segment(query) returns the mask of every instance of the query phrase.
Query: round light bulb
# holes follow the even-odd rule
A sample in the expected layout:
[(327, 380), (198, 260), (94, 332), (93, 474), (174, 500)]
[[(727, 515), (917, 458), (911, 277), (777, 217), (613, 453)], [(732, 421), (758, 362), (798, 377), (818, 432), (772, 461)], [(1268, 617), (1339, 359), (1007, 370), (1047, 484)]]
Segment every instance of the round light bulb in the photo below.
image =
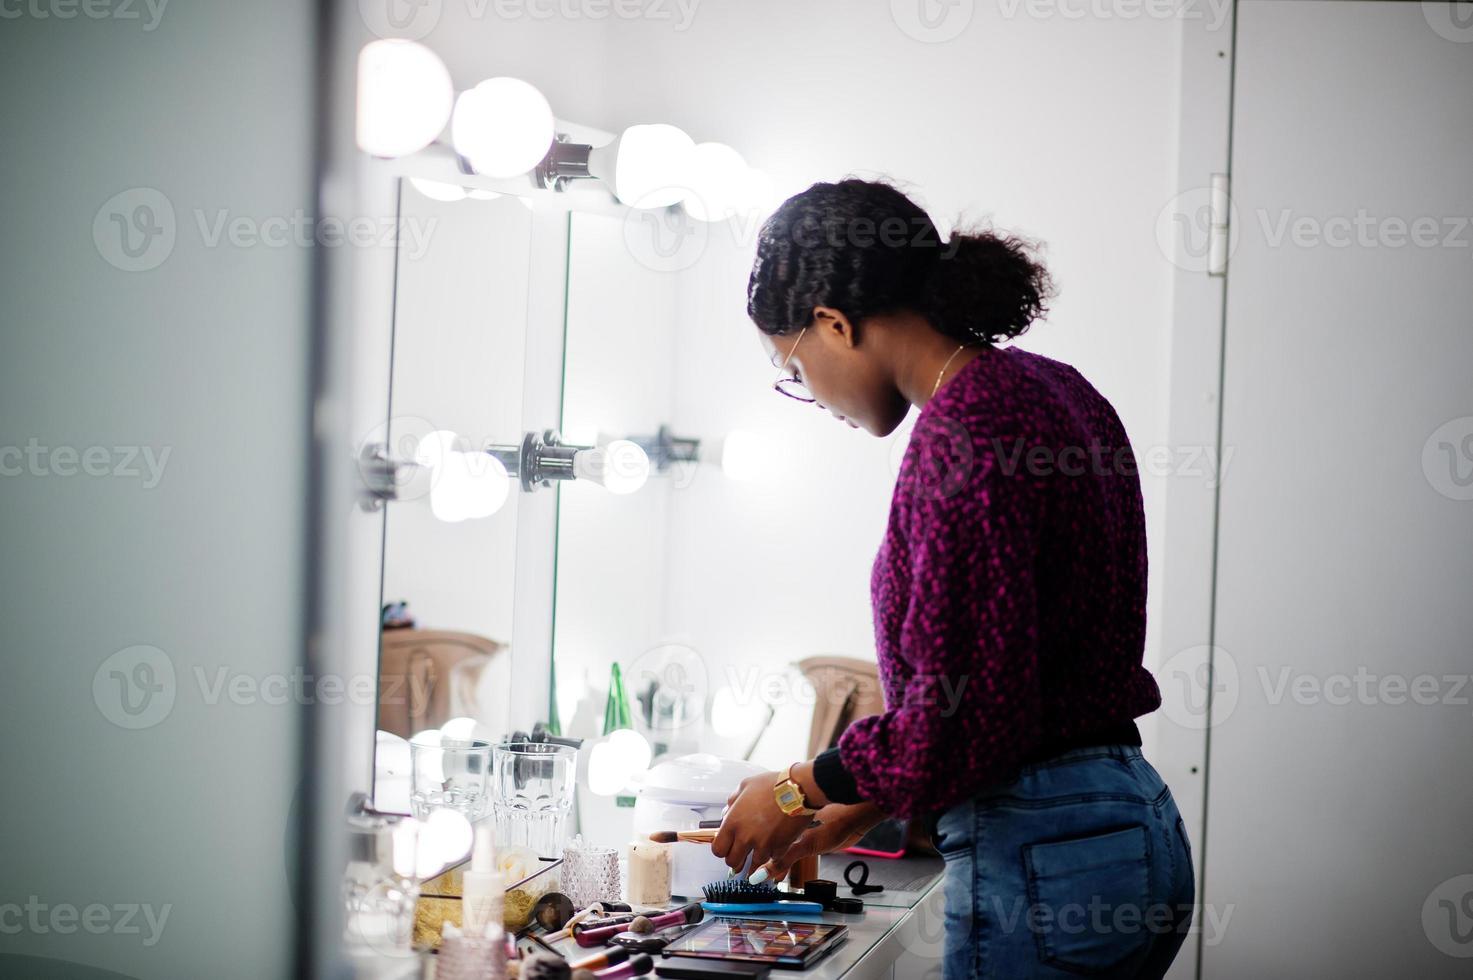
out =
[(448, 430), (434, 430), (422, 437), (416, 446), (413, 457), (417, 464), (433, 469), (438, 466), (446, 454), (460, 448), (464, 443), (456, 432)]
[(439, 135), (450, 115), (454, 92), (449, 73), (442, 61), (429, 49), (415, 42), (401, 39), (386, 39), (372, 42), (361, 50), (358, 58), (356, 136), (358, 148), (374, 156), (395, 157), (413, 153), (425, 147)]
[(419, 732), (410, 738), (413, 769), (421, 772), (423, 780), (432, 783), (444, 782), (445, 776), (441, 733), (437, 728)]
[(686, 211), (695, 219), (707, 222), (721, 221), (744, 209), (751, 192), (751, 180), (746, 163), (737, 151), (726, 144), (708, 142), (695, 145), (689, 155), (687, 181), (690, 191), (683, 201)]
[(456, 743), (462, 747), (466, 746), (476, 738), (480, 730), (479, 722), (474, 718), (467, 716), (460, 716), (446, 721), (440, 729), (443, 744)]
[(419, 851), (416, 862), (423, 877), (427, 877), (445, 866), (461, 860), (470, 852), (473, 840), (473, 829), (467, 817), (457, 810), (442, 808), (431, 812), (425, 820), (419, 835)]
[(466, 159), (477, 173), (497, 178), (512, 178), (530, 171), (544, 158), (554, 139), (554, 118), (546, 98), (531, 84), (512, 77), (498, 77), (483, 81), (456, 99), (451, 121), (452, 140), (457, 152)]
[(589, 790), (598, 796), (615, 796), (625, 789), (635, 775), (648, 769), (652, 756), (651, 746), (644, 737), (631, 729), (621, 729), (611, 733), (593, 746), (590, 752), (588, 767)]
[(614, 191), (621, 203), (643, 209), (664, 207), (679, 203), (686, 195), (690, 155), (695, 145), (691, 137), (677, 127), (666, 124), (643, 124), (629, 127), (620, 135), (614, 181)]
[(629, 494), (641, 488), (648, 480), (650, 465), (648, 456), (639, 445), (630, 440), (612, 440), (606, 445), (576, 452), (572, 463), (576, 478), (597, 482), (614, 494)]
[(487, 517), (499, 510), (509, 495), (509, 474), (499, 459), (487, 453), (451, 451), (444, 453), (434, 471), (430, 494), (431, 511), (437, 519), (450, 523)]
[(452, 202), (461, 200), (470, 195), (466, 189), (457, 185), (420, 178), (411, 177), (409, 182), (419, 193), (429, 199), (444, 202)]
[(762, 437), (750, 431), (734, 430), (727, 435), (722, 443), (720, 455), (722, 471), (730, 479), (742, 482), (750, 482), (761, 478), (767, 470), (769, 461), (767, 447)]
[(614, 440), (604, 447), (605, 458), (603, 484), (613, 494), (628, 494), (640, 489), (648, 480), (650, 465), (648, 456), (640, 446), (630, 440)]
[(734, 689), (728, 686), (717, 691), (713, 698), (710, 719), (713, 731), (719, 736), (725, 738), (734, 738), (744, 734), (751, 729), (752, 713), (739, 704)]

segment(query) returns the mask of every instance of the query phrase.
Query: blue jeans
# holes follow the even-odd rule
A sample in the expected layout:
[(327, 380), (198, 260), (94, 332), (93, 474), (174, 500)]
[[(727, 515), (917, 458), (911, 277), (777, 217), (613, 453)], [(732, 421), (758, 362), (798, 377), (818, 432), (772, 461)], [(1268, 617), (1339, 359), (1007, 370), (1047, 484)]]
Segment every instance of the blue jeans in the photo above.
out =
[(936, 822), (936, 844), (946, 862), (944, 976), (949, 980), (968, 978), (1161, 977), (1180, 949), (1191, 922), (1195, 888), (1190, 846), (1171, 792), (1137, 747), (1117, 745), (1077, 749), (1023, 768), (1016, 779), (945, 811)]

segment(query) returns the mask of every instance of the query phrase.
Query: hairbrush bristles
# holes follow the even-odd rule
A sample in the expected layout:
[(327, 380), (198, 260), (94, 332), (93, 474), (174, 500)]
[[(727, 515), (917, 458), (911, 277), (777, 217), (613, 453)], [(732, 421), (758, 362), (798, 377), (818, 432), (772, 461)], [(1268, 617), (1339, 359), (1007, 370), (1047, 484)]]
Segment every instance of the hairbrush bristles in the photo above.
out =
[(706, 901), (729, 904), (763, 904), (781, 899), (785, 896), (771, 883), (752, 884), (740, 877), (733, 877), (718, 881), (705, 885), (703, 891)]

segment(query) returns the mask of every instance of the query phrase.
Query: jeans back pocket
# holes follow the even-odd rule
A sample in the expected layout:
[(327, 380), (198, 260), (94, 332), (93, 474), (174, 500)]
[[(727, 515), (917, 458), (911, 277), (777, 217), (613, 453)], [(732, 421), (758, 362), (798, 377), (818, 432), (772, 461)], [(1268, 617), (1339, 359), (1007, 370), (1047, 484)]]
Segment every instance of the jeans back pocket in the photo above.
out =
[(1030, 904), (1028, 926), (1035, 934), (1040, 960), (1058, 968), (1084, 974), (1102, 974), (1119, 968), (1145, 950), (1152, 937), (1147, 923), (1151, 878), (1151, 839), (1144, 826), (1134, 825), (1116, 831), (1023, 846)]

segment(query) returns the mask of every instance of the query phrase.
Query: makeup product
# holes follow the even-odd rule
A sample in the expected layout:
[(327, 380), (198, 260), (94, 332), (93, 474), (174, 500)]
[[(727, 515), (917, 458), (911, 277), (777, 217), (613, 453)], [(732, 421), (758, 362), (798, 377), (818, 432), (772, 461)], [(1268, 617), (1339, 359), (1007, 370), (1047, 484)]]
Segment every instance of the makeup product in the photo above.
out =
[(648, 835), (650, 840), (655, 843), (669, 844), (679, 841), (708, 844), (714, 841), (719, 831), (719, 826), (714, 828), (707, 828), (692, 830), (655, 832)]
[[(701, 921), (704, 916), (703, 906), (699, 902), (691, 904), (651, 918), (651, 922), (656, 930), (678, 925), (692, 924)], [(575, 930), (574, 935), (575, 942), (580, 946), (589, 947), (600, 945), (615, 935), (626, 930), (623, 924), (592, 929)]]
[(519, 962), (518, 976), (520, 980), (571, 980), (572, 968), (568, 962), (555, 953), (538, 952), (525, 957)]
[(843, 914), (861, 914), (864, 910), (864, 903), (858, 898), (836, 897), (831, 906), (832, 911)]
[(796, 921), (721, 917), (712, 919), (672, 941), (663, 953), (667, 957), (689, 957), (712, 960), (745, 961), (789, 969), (807, 969), (847, 938), (848, 928), (843, 925), (813, 921)]
[(636, 917), (636, 913), (630, 912), (626, 912), (603, 916), (591, 916), (576, 924), (577, 928), (590, 929), (616, 925), (627, 925)]
[(766, 980), (772, 968), (764, 964), (738, 961), (680, 959), (666, 959), (656, 965), (655, 976), (672, 980)]
[(598, 971), (594, 974), (602, 980), (621, 980), (632, 977), (641, 976), (650, 973), (653, 968), (653, 959), (647, 954), (640, 953), (630, 958), (627, 962), (609, 969)]
[(600, 970), (625, 962), (631, 955), (630, 951), (622, 947), (614, 946), (571, 962), (570, 969), (577, 969)]
[(599, 901), (594, 903), (589, 907), (599, 914), (614, 913), (624, 913), (632, 911), (631, 905), (625, 902), (617, 901)]
[(545, 938), (547, 942), (552, 943), (571, 937), (575, 927), (592, 916), (595, 908), (589, 907), (574, 914), (561, 929), (550, 933)]
[(791, 867), (787, 880), (791, 887), (800, 887), (805, 881), (817, 878), (819, 871), (819, 856), (815, 854), (800, 859)]
[(786, 899), (785, 894), (769, 883), (754, 885), (736, 878), (732, 878), (708, 884), (704, 890), (706, 898), (701, 905), (709, 912), (716, 914), (778, 913), (800, 915), (815, 915), (824, 912), (824, 906), (818, 902)]
[(563, 929), (576, 913), (576, 906), (567, 896), (557, 892), (549, 892), (537, 900), (532, 911), (532, 919), (546, 931), (553, 932)]
[(627, 931), (616, 934), (607, 941), (612, 945), (621, 946), (634, 952), (651, 953), (661, 952), (670, 940), (654, 934)]
[(631, 902), (641, 905), (663, 905), (669, 903), (671, 896), (671, 880), (672, 862), (671, 847), (667, 844), (635, 841), (629, 846), (627, 892)]
[(467, 936), (478, 937), (486, 935), (490, 925), (501, 926), (503, 922), (506, 879), (497, 867), (492, 826), (489, 821), (484, 821), (476, 826), (470, 869), (464, 872), (462, 878), (462, 930)]
[(803, 898), (808, 901), (818, 902), (828, 908), (837, 895), (837, 884), (831, 880), (823, 879), (811, 879), (804, 882), (802, 888)]

